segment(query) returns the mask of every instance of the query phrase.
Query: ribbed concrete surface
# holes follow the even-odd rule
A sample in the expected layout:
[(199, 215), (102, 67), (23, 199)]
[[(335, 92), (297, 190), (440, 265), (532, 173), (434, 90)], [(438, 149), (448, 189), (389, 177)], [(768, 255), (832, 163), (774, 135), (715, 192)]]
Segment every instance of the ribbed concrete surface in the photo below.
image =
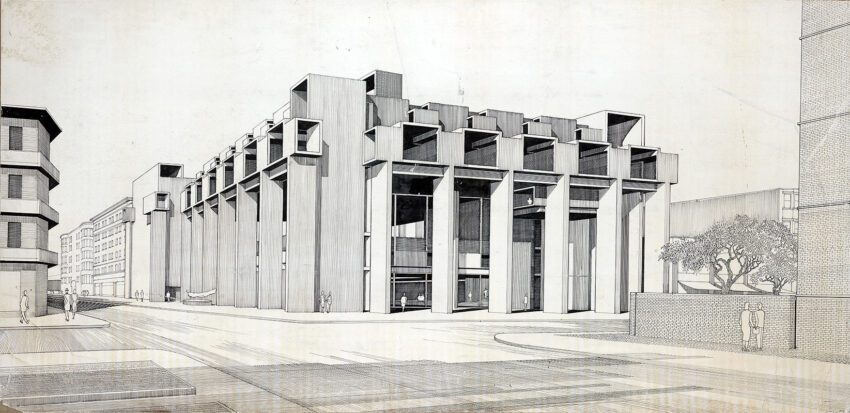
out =
[(82, 364), (0, 368), (0, 378), (2, 398), (7, 405), (15, 406), (78, 402), (189, 395), (195, 395), (195, 388), (160, 366), (150, 361), (134, 361), (114, 363), (94, 363)]

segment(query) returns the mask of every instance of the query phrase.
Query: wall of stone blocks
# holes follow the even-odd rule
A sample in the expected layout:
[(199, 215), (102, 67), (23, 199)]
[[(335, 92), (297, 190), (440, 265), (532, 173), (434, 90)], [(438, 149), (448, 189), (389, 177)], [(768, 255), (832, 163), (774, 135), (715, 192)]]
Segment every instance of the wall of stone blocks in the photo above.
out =
[(850, 355), (850, 297), (808, 297), (798, 296), (797, 301), (797, 347), (802, 351), (846, 355)]
[(752, 309), (759, 303), (763, 304), (765, 315), (763, 346), (767, 349), (790, 349), (795, 347), (795, 296), (749, 295), (690, 294), (631, 293), (630, 302), (630, 334), (645, 337), (727, 344), (740, 344), (742, 337), (740, 317), (745, 304), (749, 302)]

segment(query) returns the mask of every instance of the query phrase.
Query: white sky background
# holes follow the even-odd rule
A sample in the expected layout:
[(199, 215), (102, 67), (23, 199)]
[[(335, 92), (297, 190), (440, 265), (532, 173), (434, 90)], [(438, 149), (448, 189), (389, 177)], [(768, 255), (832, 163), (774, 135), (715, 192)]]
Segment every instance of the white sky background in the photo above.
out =
[(61, 213), (61, 222), (51, 233), (51, 248), (58, 251), (58, 236), (130, 193), (131, 181), (158, 161), (185, 164), (187, 176), (287, 101), (289, 88), (307, 72), (357, 78), (376, 68), (404, 74), (404, 96), (419, 105), (430, 101), (468, 105), (472, 111), (490, 108), (523, 112), (527, 116), (548, 115), (574, 118), (606, 108), (646, 114), (646, 143), (680, 155), (680, 183), (673, 188), (673, 201), (776, 187), (797, 187), (800, 43), (800, 2), (796, 0), (683, 1), (679, 0), (534, 2), (436, 1), (289, 2), (281, 1), (34, 1), (2, 0), (2, 72), (0, 98), (3, 103), (47, 107), (64, 131), (53, 143), (51, 157), (61, 174), (61, 184), (51, 192), (51, 205)]

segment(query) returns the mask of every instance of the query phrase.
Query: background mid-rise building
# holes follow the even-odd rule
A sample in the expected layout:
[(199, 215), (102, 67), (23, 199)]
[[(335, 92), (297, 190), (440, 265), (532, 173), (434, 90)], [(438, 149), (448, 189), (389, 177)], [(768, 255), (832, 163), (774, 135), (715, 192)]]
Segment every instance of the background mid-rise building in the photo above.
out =
[(87, 221), (82, 223), (72, 231), (60, 235), (61, 250), (60, 255), (61, 291), (66, 289), (70, 292), (77, 291), (78, 294), (85, 296), (94, 293), (92, 288), (94, 264), (94, 249), (93, 226), (91, 222)]
[(91, 218), (90, 222), (93, 228), (94, 256), (94, 267), (92, 283), (92, 294), (96, 296), (117, 297), (127, 298), (126, 289), (126, 280), (130, 267), (128, 263), (130, 255), (132, 228), (132, 199), (128, 197), (120, 200), (103, 211)]
[(47, 286), (48, 268), (57, 265), (59, 261), (57, 253), (49, 250), (49, 230), (58, 224), (59, 213), (50, 206), (49, 193), (59, 182), (59, 171), (50, 161), (50, 144), (62, 131), (46, 109), (20, 106), (2, 105), (0, 112), (0, 314), (18, 314), (22, 292), (27, 291), (32, 314), (38, 317), (47, 313)]

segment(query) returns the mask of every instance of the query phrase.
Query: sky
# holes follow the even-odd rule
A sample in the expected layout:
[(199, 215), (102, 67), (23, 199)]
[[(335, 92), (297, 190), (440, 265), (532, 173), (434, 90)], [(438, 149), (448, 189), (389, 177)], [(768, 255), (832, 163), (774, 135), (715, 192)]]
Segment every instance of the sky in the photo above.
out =
[(528, 117), (545, 115), (575, 118), (604, 109), (643, 113), (646, 117), (646, 144), (679, 154), (679, 183), (671, 190), (674, 201), (778, 187), (797, 187), (800, 44), (800, 1), (783, 0), (479, 1), (234, 1), (212, 0), (150, 1), (110, 0), (46, 1), (2, 0), (0, 47), (0, 102), (47, 108), (63, 130), (51, 147), (51, 160), (61, 172), (61, 184), (50, 193), (50, 203), (60, 214), (60, 224), (51, 231), (51, 250), (58, 250), (58, 237), (130, 193), (132, 180), (158, 162), (182, 163), (191, 176), (207, 161), (289, 100), (289, 88), (308, 72), (356, 79), (375, 69), (404, 73), (404, 96), (415, 104), (437, 102), (522, 112)]

